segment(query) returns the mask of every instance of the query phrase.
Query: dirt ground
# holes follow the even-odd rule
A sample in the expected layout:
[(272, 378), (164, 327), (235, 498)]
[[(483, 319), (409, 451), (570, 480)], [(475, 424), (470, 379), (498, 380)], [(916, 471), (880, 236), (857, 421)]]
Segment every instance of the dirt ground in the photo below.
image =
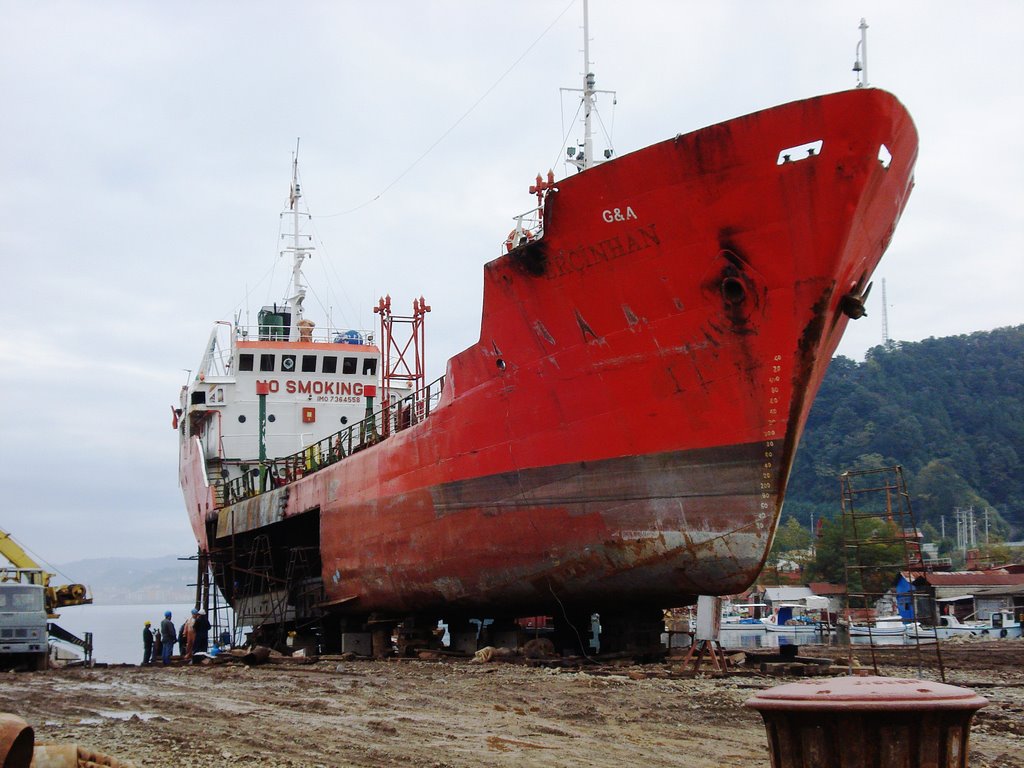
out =
[[(724, 678), (683, 675), (679, 663), (560, 666), (533, 666), (503, 661), (475, 664), (465, 660), (321, 661), (315, 663), (170, 667), (101, 667), (0, 674), (0, 710), (17, 714), (35, 728), (37, 742), (78, 744), (139, 766), (224, 768), (242, 766), (402, 766), (432, 768), (455, 766), (688, 766), (770, 766), (761, 716), (742, 705), (754, 692), (800, 678), (771, 676), (741, 668)], [(973, 688), (991, 703), (976, 716), (971, 735), (970, 765), (974, 768), (1024, 767), (1024, 640), (989, 640), (941, 647), (948, 683)], [(875, 649), (881, 675), (916, 677), (917, 655), (901, 649)], [(800, 655), (845, 659), (846, 648), (804, 647)], [(922, 653), (924, 677), (937, 680), (936, 656)], [(869, 649), (857, 649), (862, 666), (872, 667)]]

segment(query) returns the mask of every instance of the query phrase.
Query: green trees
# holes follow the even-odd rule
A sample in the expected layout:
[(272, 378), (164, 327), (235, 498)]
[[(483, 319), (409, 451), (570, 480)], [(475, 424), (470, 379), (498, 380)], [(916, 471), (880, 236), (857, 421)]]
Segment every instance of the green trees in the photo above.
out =
[(839, 356), (832, 362), (813, 407), (796, 458), (787, 493), (786, 512), (806, 525), (813, 514), (817, 518), (835, 517), (839, 510), (839, 474), (846, 470), (902, 464), (919, 526), (926, 522), (940, 530), (943, 515), (949, 531), (954, 507), (992, 508), (988, 518), (993, 534), (1015, 539), (1024, 536), (1024, 326), (871, 349), (862, 364)]
[(900, 533), (892, 523), (879, 519), (858, 520), (856, 532), (852, 528), (850, 522), (837, 519), (824, 521), (815, 548), (815, 556), (805, 569), (805, 581), (825, 581), (833, 583), (846, 583), (849, 574), (848, 591), (852, 594), (882, 595), (892, 586), (905, 566), (904, 544)]
[(789, 516), (777, 528), (773, 544), (768, 556), (766, 564), (768, 570), (777, 571), (782, 560), (788, 560), (803, 567), (808, 559), (811, 542), (811, 534), (799, 523), (795, 517)]
[(811, 545), (811, 534), (793, 517), (789, 517), (778, 527), (772, 549), (773, 553), (789, 552), (805, 550)]

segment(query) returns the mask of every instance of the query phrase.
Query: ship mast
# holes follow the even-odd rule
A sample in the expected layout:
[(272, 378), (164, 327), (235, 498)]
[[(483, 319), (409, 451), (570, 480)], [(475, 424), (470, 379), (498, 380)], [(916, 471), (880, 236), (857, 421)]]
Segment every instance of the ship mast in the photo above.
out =
[[(582, 144), (578, 147), (569, 147), (567, 151), (569, 163), (575, 166), (580, 172), (600, 162), (594, 158), (593, 144), (592, 117), (596, 110), (596, 95), (600, 93), (615, 95), (614, 91), (596, 90), (596, 77), (592, 70), (589, 52), (589, 13), (588, 0), (583, 0), (584, 69), (582, 95), (582, 106), (584, 118), (584, 136)], [(605, 149), (604, 154), (605, 159), (609, 159), (612, 155), (612, 149)], [(575, 92), (578, 89), (561, 89)]]
[(594, 100), (594, 87), (597, 79), (591, 70), (591, 64), (589, 56), (589, 20), (588, 1), (584, 0), (583, 5), (584, 65), (583, 100), (584, 116), (584, 152), (582, 169), (592, 166), (593, 160), (593, 145), (591, 116)]
[(867, 32), (868, 26), (865, 19), (862, 17), (859, 28), (861, 33), (861, 38), (857, 46), (856, 59), (854, 64), (853, 71), (857, 74), (858, 80), (857, 88), (865, 87), (869, 87), (867, 64)]
[(301, 199), (301, 190), (298, 178), (298, 157), (299, 141), (297, 140), (293, 161), (292, 177), (289, 198), (289, 212), (292, 217), (292, 244), (283, 249), (282, 254), (291, 252), (293, 259), (292, 275), (289, 290), (290, 295), (287, 300), (292, 305), (294, 313), (292, 326), (293, 335), (298, 327), (298, 321), (303, 320), (303, 303), (306, 292), (306, 287), (303, 282), (302, 265), (313, 249), (311, 245), (303, 245), (304, 240), (308, 240), (308, 236), (304, 235), (301, 228), (301, 214), (299, 208), (299, 203)]

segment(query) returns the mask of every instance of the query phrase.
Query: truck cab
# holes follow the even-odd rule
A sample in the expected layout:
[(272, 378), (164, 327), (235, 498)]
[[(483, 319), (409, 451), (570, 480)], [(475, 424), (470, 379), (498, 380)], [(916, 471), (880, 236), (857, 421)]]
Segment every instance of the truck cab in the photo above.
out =
[(37, 669), (45, 668), (48, 655), (47, 613), (45, 606), (45, 589), (42, 585), (21, 583), (13, 581), (1, 581), (0, 586), (0, 667), (9, 668), (24, 664)]

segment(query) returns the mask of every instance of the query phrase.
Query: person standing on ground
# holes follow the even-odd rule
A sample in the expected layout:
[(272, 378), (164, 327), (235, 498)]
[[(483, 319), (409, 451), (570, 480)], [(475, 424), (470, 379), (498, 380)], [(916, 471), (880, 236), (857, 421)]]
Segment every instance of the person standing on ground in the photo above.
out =
[(147, 666), (151, 664), (153, 660), (152, 651), (153, 653), (153, 635), (151, 629), (151, 621), (145, 621), (142, 637), (144, 649), (144, 655), (142, 663), (143, 666)]
[(151, 664), (155, 664), (157, 658), (162, 658), (162, 636), (159, 626), (152, 631), (153, 643), (151, 660)]
[(160, 630), (162, 639), (162, 661), (163, 665), (169, 665), (176, 637), (176, 632), (172, 620), (172, 611), (166, 611), (164, 615), (165, 617), (160, 626)]
[(184, 656), (185, 661), (190, 661), (194, 652), (195, 638), (195, 624), (198, 613), (198, 609), (193, 608), (191, 612), (191, 616), (184, 623), (181, 631), (185, 638), (186, 642)]
[(193, 627), (195, 640), (194, 641), (193, 653), (206, 653), (208, 650), (208, 638), (211, 625), (204, 611), (200, 609), (196, 615)]

